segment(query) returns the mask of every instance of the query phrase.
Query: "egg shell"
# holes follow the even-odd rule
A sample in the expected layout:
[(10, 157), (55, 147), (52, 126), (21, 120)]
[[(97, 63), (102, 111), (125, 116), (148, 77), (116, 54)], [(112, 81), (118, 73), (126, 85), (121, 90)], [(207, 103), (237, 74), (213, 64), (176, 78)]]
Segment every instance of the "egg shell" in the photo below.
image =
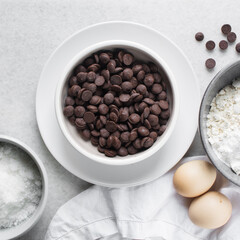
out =
[(213, 165), (206, 161), (202, 160), (195, 160), (183, 164), (177, 169), (174, 175), (173, 179), (173, 183), (176, 190), (179, 194), (185, 197), (196, 197), (208, 191), (214, 183), (216, 179), (217, 174), (216, 170), (213, 166)]
[(212, 229), (218, 228), (222, 226), (230, 219), (232, 211), (232, 205), (229, 199), (224, 195), (218, 192), (212, 191), (209, 192), (193, 200), (189, 208), (189, 216), (192, 222), (197, 225), (203, 228)]

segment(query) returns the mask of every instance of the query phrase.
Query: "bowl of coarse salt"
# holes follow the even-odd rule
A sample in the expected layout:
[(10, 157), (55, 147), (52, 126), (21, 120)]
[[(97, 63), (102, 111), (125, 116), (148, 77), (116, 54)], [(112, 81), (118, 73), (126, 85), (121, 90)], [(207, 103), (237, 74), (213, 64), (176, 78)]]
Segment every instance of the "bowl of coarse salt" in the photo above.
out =
[(240, 115), (240, 61), (237, 61), (222, 69), (213, 79), (210, 83), (205, 92), (202, 101), (199, 114), (199, 129), (202, 142), (206, 152), (209, 158), (218, 170), (229, 180), (239, 186), (240, 186)]
[(0, 135), (0, 239), (2, 240), (13, 239), (19, 237), (31, 229), (37, 222), (42, 214), (46, 204), (47, 196), (47, 183), (48, 183), (46, 171), (42, 163), (35, 153), (26, 145), (18, 140), (7, 136)]

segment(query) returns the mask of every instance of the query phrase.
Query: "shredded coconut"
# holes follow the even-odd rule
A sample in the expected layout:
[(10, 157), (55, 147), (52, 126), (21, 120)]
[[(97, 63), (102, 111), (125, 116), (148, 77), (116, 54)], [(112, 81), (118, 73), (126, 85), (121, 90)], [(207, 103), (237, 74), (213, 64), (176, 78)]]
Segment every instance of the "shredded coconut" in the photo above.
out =
[(212, 101), (209, 113), (207, 117), (207, 131), (208, 139), (214, 150), (216, 154), (223, 162), (229, 166), (238, 174), (240, 174), (240, 78), (236, 79), (238, 80), (233, 81), (232, 85), (228, 85), (221, 90)]
[(31, 216), (34, 212), (39, 204), (42, 193), (42, 186), (41, 177), (38, 169), (36, 165), (29, 155), (20, 149), (10, 144), (4, 143), (0, 143), (0, 229), (9, 228), (16, 226), (20, 224)]

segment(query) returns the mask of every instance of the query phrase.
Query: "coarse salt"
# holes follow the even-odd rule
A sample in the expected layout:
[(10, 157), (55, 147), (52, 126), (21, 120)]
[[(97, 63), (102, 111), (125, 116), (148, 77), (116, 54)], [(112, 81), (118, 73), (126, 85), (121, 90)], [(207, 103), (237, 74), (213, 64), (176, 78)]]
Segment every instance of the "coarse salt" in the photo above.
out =
[(42, 182), (40, 174), (38, 169), (35, 163), (27, 153), (20, 149), (10, 144), (6, 143), (0, 143), (0, 229), (10, 228), (16, 226), (20, 224), (32, 216), (36, 209), (40, 201), (42, 193)]

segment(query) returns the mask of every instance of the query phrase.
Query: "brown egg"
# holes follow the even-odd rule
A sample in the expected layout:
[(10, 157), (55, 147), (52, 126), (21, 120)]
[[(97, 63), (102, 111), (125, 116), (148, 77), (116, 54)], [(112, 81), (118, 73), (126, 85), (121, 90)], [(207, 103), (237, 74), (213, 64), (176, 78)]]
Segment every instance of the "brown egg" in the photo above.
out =
[(179, 194), (185, 197), (195, 197), (200, 195), (204, 193), (209, 190), (214, 183), (216, 178), (216, 170), (213, 166), (213, 165), (208, 162), (201, 160), (195, 160), (188, 162), (181, 165), (176, 171), (173, 178), (173, 183), (176, 190)]
[(211, 229), (217, 228), (222, 226), (230, 219), (232, 211), (232, 205), (229, 199), (224, 195), (218, 192), (211, 191), (199, 197), (194, 199), (191, 204), (189, 208), (189, 216), (192, 222), (197, 225), (204, 228)]

